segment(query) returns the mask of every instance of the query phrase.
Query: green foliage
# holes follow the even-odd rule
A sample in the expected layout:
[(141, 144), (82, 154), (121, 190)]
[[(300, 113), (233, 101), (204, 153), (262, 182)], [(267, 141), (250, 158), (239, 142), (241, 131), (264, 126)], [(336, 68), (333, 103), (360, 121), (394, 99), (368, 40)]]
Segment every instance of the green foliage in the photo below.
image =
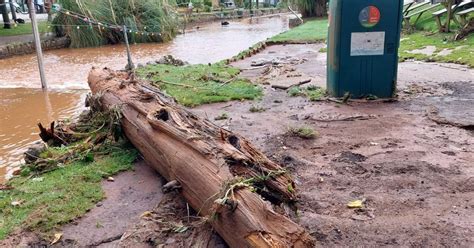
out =
[[(420, 17), (415, 26), (415, 29), (419, 31), (437, 32), (438, 31), (438, 27), (434, 18), (432, 14), (437, 11), (438, 11), (445, 8), (442, 6), (438, 6), (438, 7), (428, 11), (424, 12)], [(445, 23), (447, 16), (445, 13), (441, 18), (441, 23)], [(459, 26), (453, 22), (452, 22), (450, 26), (453, 29), (459, 28)], [(415, 15), (414, 17), (410, 19), (410, 23), (413, 25), (415, 23), (416, 17)]]
[(269, 39), (270, 42), (281, 43), (295, 43), (316, 42), (320, 42), (325, 40), (327, 36), (328, 30), (328, 23), (327, 19), (316, 19), (308, 21), (301, 25), (282, 33), (275, 36)]
[[(131, 168), (137, 154), (133, 148), (127, 147), (121, 147), (107, 155), (99, 157), (95, 162), (89, 162), (77, 161), (37, 177), (32, 178), (21, 176), (13, 179), (7, 183), (15, 189), (0, 192), (0, 239), (4, 239), (10, 232), (17, 228), (26, 228), (46, 235), (57, 228), (62, 224), (67, 223), (76, 218), (83, 215), (105, 196), (101, 188), (101, 180), (109, 176)], [(16, 207), (11, 203), (19, 203)]]
[(303, 17), (307, 17), (314, 16), (317, 14), (315, 13), (316, 7), (316, 1), (326, 1), (324, 0), (292, 0), (296, 6), (297, 6), (299, 11), (302, 13)]
[(223, 113), (220, 115), (214, 118), (214, 120), (224, 120), (229, 118), (229, 117), (228, 113), (224, 113), (226, 112)]
[(262, 89), (252, 84), (249, 80), (238, 77), (239, 69), (233, 67), (227, 66), (222, 63), (208, 65), (200, 65), (178, 66), (158, 64), (159, 65), (151, 65), (138, 69), (138, 75), (149, 80), (163, 91), (172, 96), (181, 104), (191, 107), (209, 103), (248, 99), (252, 100), (262, 95)]
[[(17, 26), (13, 26), (13, 24), (11, 29), (4, 29), (2, 24), (1, 26), (0, 24), (0, 36), (12, 36), (17, 35), (32, 34), (32, 27), (31, 23), (26, 23), (24, 24), (17, 24)], [(50, 27), (49, 29), (48, 27), (48, 23), (45, 21), (38, 21), (38, 26), (40, 34), (41, 33), (45, 33), (51, 31)]]
[[(457, 41), (452, 41), (452, 34), (443, 34), (439, 33), (437, 34), (427, 35), (422, 32), (419, 32), (407, 35), (404, 35), (400, 45), (399, 56), (401, 61), (412, 59), (426, 61), (448, 62), (453, 63), (464, 64), (474, 68), (474, 34), (471, 34), (463, 40)], [(436, 51), (431, 55), (409, 52), (411, 51), (424, 48), (428, 46), (436, 46)], [(452, 51), (447, 55), (439, 55), (439, 52), (445, 49)]]
[(305, 88), (298, 87), (298, 86), (290, 88), (288, 91), (288, 95), (292, 97), (300, 96), (304, 96), (308, 97), (310, 101), (319, 101), (323, 99), (327, 94), (326, 90), (320, 87), (312, 85), (309, 86)]
[(288, 95), (292, 97), (301, 96), (305, 95), (304, 94), (301, 89), (300, 87), (291, 87), (288, 91)]
[(320, 87), (314, 86), (308, 86), (305, 90), (305, 92), (308, 97), (310, 101), (319, 101), (323, 99), (327, 94), (326, 90)]
[[(154, 36), (134, 33), (129, 33), (129, 38), (132, 43), (166, 41), (171, 39), (176, 35), (178, 23), (174, 8), (177, 4), (172, 0), (136, 0), (132, 1), (124, 0), (116, 0), (112, 1), (104, 0), (97, 1), (93, 0), (61, 0), (60, 3), (65, 10), (69, 10), (86, 16), (104, 23), (119, 25), (124, 25), (135, 30), (161, 33), (161, 36), (155, 35)], [(108, 43), (113, 44), (123, 41), (123, 33), (118, 29), (99, 29), (95, 26), (87, 27), (83, 26), (79, 29), (73, 26), (57, 27), (55, 29), (59, 35), (68, 35), (71, 39), (71, 47), (80, 47), (97, 46)], [(53, 20), (53, 24), (70, 25), (89, 25), (85, 21), (71, 17), (60, 12)]]
[(22, 166), (21, 176), (16, 177), (8, 182), (9, 190), (0, 190), (0, 239), (4, 238), (15, 229), (20, 228), (38, 232), (47, 236), (52, 231), (56, 229), (62, 224), (66, 223), (84, 214), (98, 202), (104, 198), (104, 194), (101, 188), (101, 180), (121, 171), (130, 169), (137, 155), (136, 151), (121, 135), (120, 121), (121, 113), (117, 107), (106, 111), (98, 111), (99, 95), (88, 97), (87, 101), (93, 111), (81, 115), (78, 121), (72, 125), (66, 122), (61, 122), (55, 127), (55, 131), (67, 145), (53, 147), (54, 142), (49, 142), (50, 146), (46, 151), (42, 152), (34, 163), (27, 164)]
[(251, 55), (256, 53), (265, 47), (265, 43), (264, 42), (260, 42), (256, 44), (243, 51), (242, 51), (231, 59), (236, 60), (241, 60), (247, 57), (251, 56)]
[(305, 139), (313, 139), (317, 137), (317, 133), (313, 128), (306, 126), (302, 126), (300, 127), (289, 127), (287, 133), (288, 135), (298, 137)]
[(249, 110), (250, 112), (254, 113), (258, 113), (266, 111), (266, 109), (264, 107), (252, 105)]
[[(401, 61), (412, 59), (424, 61), (451, 62), (450, 63), (466, 64), (474, 68), (474, 34), (472, 34), (460, 41), (453, 41), (453, 34), (444, 34), (438, 33), (438, 27), (432, 13), (444, 8), (442, 5), (432, 10), (423, 13), (415, 26), (416, 32), (411, 34), (404, 34), (401, 43), (399, 51), (399, 56)], [(410, 51), (426, 48), (428, 46), (435, 46), (437, 51), (432, 55), (428, 55), (420, 53), (410, 53)], [(448, 49), (452, 51), (451, 54), (444, 56), (437, 54), (444, 49)], [(459, 29), (459, 25), (452, 21), (449, 29), (454, 30)], [(446, 14), (441, 17), (441, 22), (445, 23), (447, 16)], [(411, 22), (414, 23), (415, 18), (412, 18)]]

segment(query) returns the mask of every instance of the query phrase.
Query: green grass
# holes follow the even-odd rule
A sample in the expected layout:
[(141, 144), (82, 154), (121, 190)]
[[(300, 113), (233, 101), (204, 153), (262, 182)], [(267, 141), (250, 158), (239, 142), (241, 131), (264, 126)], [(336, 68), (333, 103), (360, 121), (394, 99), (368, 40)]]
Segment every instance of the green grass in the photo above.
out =
[(303, 126), (299, 127), (289, 127), (287, 133), (288, 135), (305, 139), (312, 139), (316, 138), (318, 134), (313, 128), (306, 126)]
[[(67, 223), (76, 218), (83, 215), (105, 196), (101, 186), (101, 180), (106, 177), (132, 168), (132, 163), (136, 157), (136, 151), (131, 148), (120, 149), (98, 159), (94, 162), (89, 163), (83, 162), (74, 162), (56, 170), (42, 174), (36, 178), (18, 177), (11, 180), (7, 183), (15, 189), (0, 192), (0, 239), (4, 239), (9, 233), (18, 228), (24, 228), (48, 236), (62, 224)], [(12, 205), (13, 201), (22, 202), (17, 206)]]
[(252, 105), (249, 109), (250, 112), (255, 113), (259, 113), (264, 112), (267, 110), (264, 107), (260, 106)]
[(228, 113), (224, 113), (226, 112), (222, 113), (221, 115), (215, 117), (214, 120), (225, 120), (229, 118), (229, 117)]
[[(428, 35), (426, 35), (422, 32), (416, 32), (416, 33), (404, 35), (400, 45), (399, 54), (400, 60), (403, 61), (408, 59), (412, 59), (424, 61), (429, 61), (444, 62), (464, 64), (474, 68), (474, 34), (471, 34), (463, 40), (457, 41), (451, 41), (453, 34), (445, 34), (439, 33)], [(410, 53), (410, 51), (424, 48), (428, 46), (435, 46), (436, 50), (433, 55), (428, 55), (420, 53)], [(450, 49), (451, 54), (444, 56), (437, 54), (444, 49)]]
[(304, 88), (296, 86), (289, 89), (287, 94), (291, 97), (301, 96), (305, 96), (309, 98), (310, 101), (319, 101), (323, 99), (326, 95), (327, 93), (325, 89), (312, 85), (309, 86), (305, 88)]
[(326, 40), (328, 29), (328, 23), (327, 19), (318, 19), (316, 20), (310, 20), (301, 25), (284, 32), (273, 37), (268, 40), (269, 42), (280, 43), (297, 43), (314, 42), (318, 42)]
[[(438, 31), (438, 27), (435, 20), (434, 16), (432, 14), (437, 11), (438, 11), (445, 8), (442, 6), (438, 6), (438, 7), (431, 10), (423, 13), (420, 18), (417, 22), (415, 26), (415, 30), (418, 31), (436, 32)], [(459, 25), (458, 25), (453, 21), (452, 20), (450, 26), (451, 30), (455, 30), (459, 29)], [(441, 18), (442, 23), (445, 23), (447, 16), (445, 13)], [(413, 25), (415, 21), (417, 16), (413, 16), (410, 20), (411, 24)]]
[(138, 69), (139, 76), (151, 81), (156, 86), (169, 95), (173, 97), (181, 104), (189, 107), (193, 107), (204, 104), (234, 100), (256, 99), (262, 95), (262, 89), (252, 84), (249, 80), (238, 77), (240, 70), (236, 68), (228, 66), (222, 63), (208, 65), (196, 65), (182, 66), (164, 65), (160, 64), (156, 65), (151, 65)]
[[(453, 41), (453, 34), (443, 34), (437, 33), (438, 28), (432, 13), (443, 8), (441, 5), (439, 7), (424, 13), (415, 25), (416, 29), (412, 34), (405, 33), (401, 42), (399, 52), (400, 61), (411, 59), (426, 61), (447, 62), (452, 63), (465, 64), (474, 68), (474, 34), (469, 35), (468, 37), (460, 41)], [(325, 40), (327, 35), (327, 20), (321, 19), (316, 20), (311, 20), (299, 26), (271, 38), (267, 41), (278, 43), (293, 43), (316, 42)], [(436, 46), (436, 50), (433, 55), (415, 54), (408, 52), (417, 49), (422, 49), (427, 46)], [(437, 54), (444, 49), (452, 50), (451, 54), (444, 56)], [(454, 32), (458, 27), (455, 22), (451, 22), (451, 27)], [(319, 52), (326, 52), (327, 48), (322, 48)], [(442, 22), (445, 22), (446, 16), (442, 16)], [(295, 88), (293, 94), (299, 95)], [(412, 18), (412, 24), (416, 18)], [(304, 92), (298, 92), (301, 94), (307, 94)], [(312, 98), (317, 99), (317, 96)]]
[[(10, 29), (4, 29), (2, 24), (1, 26), (0, 24), (0, 36), (12, 36), (17, 35), (32, 34), (32, 28), (31, 23), (26, 23), (24, 24), (17, 24), (17, 26), (12, 26), (12, 28)], [(50, 28), (48, 28), (48, 23), (45, 21), (39, 21), (38, 24), (39, 32), (41, 33), (45, 33), (50, 31)]]
[[(399, 51), (399, 56), (401, 61), (412, 59), (423, 61), (446, 62), (464, 64), (474, 67), (474, 34), (469, 35), (468, 37), (460, 41), (453, 41), (454, 33), (448, 34), (438, 33), (438, 27), (432, 13), (444, 8), (445, 7), (440, 6), (432, 10), (423, 13), (415, 26), (415, 31), (412, 33), (406, 33), (402, 35), (402, 39)], [(415, 50), (422, 49), (428, 46), (435, 46), (437, 51), (432, 55), (427, 55), (419, 53), (414, 54), (408, 52)], [(443, 56), (437, 54), (444, 49), (452, 50), (451, 54)], [(450, 26), (452, 31), (456, 31), (459, 27), (453, 20)], [(446, 22), (446, 14), (441, 17), (442, 23)], [(413, 24), (416, 18), (412, 18), (411, 23)], [(455, 49), (462, 46), (466, 46), (461, 49)]]

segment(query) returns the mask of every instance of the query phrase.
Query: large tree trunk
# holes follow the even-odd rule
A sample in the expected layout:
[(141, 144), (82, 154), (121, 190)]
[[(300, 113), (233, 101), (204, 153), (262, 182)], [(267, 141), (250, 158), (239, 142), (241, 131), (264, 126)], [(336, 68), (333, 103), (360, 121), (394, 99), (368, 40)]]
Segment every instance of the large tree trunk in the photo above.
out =
[(297, 3), (298, 9), (301, 13), (303, 18), (312, 17), (322, 17), (327, 15), (327, 4), (326, 0), (298, 0)]
[(207, 217), (212, 226), (231, 247), (312, 247), (315, 240), (302, 228), (283, 215), (275, 212), (271, 203), (262, 199), (264, 198), (276, 204), (295, 201), (296, 196), (293, 181), (283, 168), (271, 161), (243, 137), (221, 128), (206, 120), (200, 118), (182, 108), (153, 88), (143, 83), (136, 82), (133, 76), (124, 72), (117, 72), (106, 69), (92, 69), (87, 80), (94, 95), (99, 97), (100, 105), (106, 108), (120, 108), (122, 128), (128, 138), (142, 154), (147, 162), (169, 181), (174, 180), (178, 181), (182, 188), (182, 194), (193, 208), (202, 216)]
[(7, 9), (5, 2), (5, 0), (0, 0), (0, 12), (2, 13), (4, 25), (4, 29), (11, 29), (10, 19), (8, 14)]
[(314, 0), (316, 1), (315, 6), (315, 16), (318, 17), (322, 17), (327, 15), (327, 4), (326, 0)]

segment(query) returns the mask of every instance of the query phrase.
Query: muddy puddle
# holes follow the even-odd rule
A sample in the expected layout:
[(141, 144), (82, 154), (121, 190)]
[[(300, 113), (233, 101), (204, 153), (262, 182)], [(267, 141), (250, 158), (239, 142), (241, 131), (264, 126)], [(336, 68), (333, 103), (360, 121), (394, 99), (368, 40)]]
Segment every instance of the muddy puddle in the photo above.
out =
[[(44, 53), (44, 57), (46, 76), (50, 90), (47, 95), (37, 88), (41, 86), (35, 55), (18, 56), (0, 61), (0, 183), (9, 168), (19, 164), (25, 148), (34, 141), (38, 140), (36, 123), (40, 122), (47, 123), (59, 118), (66, 118), (72, 116), (83, 108), (83, 100), (88, 91), (87, 78), (88, 71), (93, 67), (109, 67), (113, 69), (119, 69), (124, 68), (126, 61), (125, 47), (121, 45), (93, 48), (51, 50)], [(159, 59), (163, 55), (171, 54), (176, 57), (192, 63), (203, 63), (216, 62), (230, 57), (256, 43), (288, 29), (288, 20), (286, 16), (269, 17), (235, 20), (231, 20), (229, 25), (224, 27), (219, 23), (211, 23), (193, 27), (177, 37), (172, 42), (161, 44), (132, 44), (131, 48), (133, 60), (136, 65)]]

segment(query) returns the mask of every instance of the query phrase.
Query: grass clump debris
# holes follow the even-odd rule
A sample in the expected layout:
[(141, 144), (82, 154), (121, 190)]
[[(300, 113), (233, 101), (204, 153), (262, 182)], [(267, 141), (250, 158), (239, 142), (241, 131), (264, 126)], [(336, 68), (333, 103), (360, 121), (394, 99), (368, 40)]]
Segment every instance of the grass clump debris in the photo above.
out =
[(312, 128), (308, 126), (302, 126), (298, 127), (289, 127), (287, 133), (288, 135), (305, 139), (313, 139), (317, 137), (318, 133)]
[(229, 117), (228, 113), (224, 113), (226, 112), (222, 113), (221, 115), (215, 117), (214, 120), (224, 120), (229, 119)]
[(288, 90), (288, 95), (292, 97), (302, 96), (307, 97), (311, 101), (319, 101), (324, 100), (327, 94), (326, 90), (320, 87), (312, 85), (309, 86), (305, 88), (302, 88), (298, 86), (292, 87)]
[(22, 166), (21, 175), (13, 178), (5, 184), (8, 190), (0, 190), (0, 240), (6, 238), (13, 230), (24, 229), (38, 233), (46, 239), (53, 239), (53, 231), (57, 231), (61, 225), (69, 222), (83, 215), (89, 210), (94, 207), (96, 203), (106, 197), (101, 187), (101, 181), (119, 172), (131, 169), (134, 161), (137, 156), (137, 152), (124, 137), (116, 134), (119, 129), (116, 125), (118, 121), (115, 111), (99, 112), (91, 111), (87, 114), (83, 115), (77, 123), (68, 123), (64, 128), (59, 125), (55, 127), (55, 133), (60, 133), (67, 129), (69, 134), (61, 136), (67, 144), (52, 146), (41, 152), (36, 161), (31, 161), (26, 165)]
[(148, 80), (155, 86), (159, 88), (167, 94), (173, 97), (181, 104), (188, 107), (194, 107), (204, 104), (229, 101), (234, 100), (253, 100), (262, 96), (262, 89), (246, 79), (238, 77), (240, 70), (222, 63), (206, 65), (199, 64), (199, 65), (176, 66), (159, 64), (146, 66), (137, 70), (139, 76)]
[(266, 109), (265, 108), (260, 106), (252, 105), (249, 109), (250, 112), (255, 113), (260, 113), (266, 111)]

